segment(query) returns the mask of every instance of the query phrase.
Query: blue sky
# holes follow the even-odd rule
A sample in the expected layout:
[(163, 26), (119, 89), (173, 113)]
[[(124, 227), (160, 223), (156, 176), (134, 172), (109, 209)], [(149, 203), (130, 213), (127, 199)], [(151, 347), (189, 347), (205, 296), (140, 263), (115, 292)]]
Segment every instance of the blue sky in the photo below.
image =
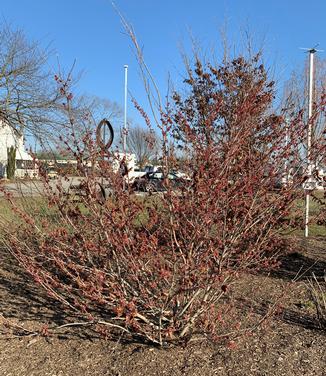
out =
[[(160, 86), (164, 89), (169, 72), (176, 85), (180, 84), (183, 70), (179, 51), (180, 43), (185, 46), (186, 51), (190, 50), (189, 30), (207, 51), (214, 47), (217, 57), (221, 52), (220, 36), (219, 30), (226, 27), (230, 40), (235, 44), (240, 43), (241, 29), (248, 29), (258, 47), (264, 40), (265, 59), (268, 65), (275, 67), (276, 77), (280, 83), (289, 77), (291, 71), (302, 66), (305, 56), (299, 47), (309, 47), (319, 43), (321, 48), (326, 48), (326, 29), (325, 24), (326, 0), (275, 0), (271, 1), (257, 0), (173, 0), (115, 0), (116, 5), (133, 26), (140, 41), (144, 48), (145, 57)], [(142, 104), (145, 100), (138, 70), (128, 37), (124, 33), (121, 23), (109, 0), (22, 0), (8, 1), (2, 0), (0, 4), (1, 18), (15, 27), (22, 28), (30, 39), (38, 40), (44, 46), (49, 43), (56, 52), (62, 65), (68, 68), (76, 58), (78, 70), (85, 71), (78, 87), (80, 92), (100, 96), (123, 104), (123, 64), (129, 64), (129, 88)], [(128, 112), (135, 121), (140, 121), (139, 117), (129, 101)], [(54, 58), (52, 69), (56, 70)]]

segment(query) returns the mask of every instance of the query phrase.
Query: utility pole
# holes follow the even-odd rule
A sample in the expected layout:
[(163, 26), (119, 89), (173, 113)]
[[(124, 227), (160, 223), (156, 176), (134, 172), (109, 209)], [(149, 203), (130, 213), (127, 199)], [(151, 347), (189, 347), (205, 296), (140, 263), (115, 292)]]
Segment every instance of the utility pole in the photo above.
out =
[(127, 131), (128, 133), (127, 126), (127, 101), (128, 75), (128, 65), (124, 65), (125, 78), (124, 97), (124, 118), (123, 137), (123, 152), (126, 156), (127, 146)]
[(308, 49), (309, 55), (309, 91), (308, 114), (307, 139), (307, 173), (308, 177), (307, 181), (307, 185), (305, 188), (305, 237), (309, 237), (309, 220), (310, 198), (310, 192), (313, 188), (312, 170), (311, 151), (312, 129), (313, 104), (314, 79), (314, 56), (317, 51), (319, 51), (314, 48), (310, 48), (312, 49)]

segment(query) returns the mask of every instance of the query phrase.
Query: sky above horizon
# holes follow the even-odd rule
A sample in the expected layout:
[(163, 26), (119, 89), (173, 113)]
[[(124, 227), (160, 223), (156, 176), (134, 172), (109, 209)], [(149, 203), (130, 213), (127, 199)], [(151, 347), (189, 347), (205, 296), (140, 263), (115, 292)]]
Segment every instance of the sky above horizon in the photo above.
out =
[[(241, 49), (244, 31), (248, 30), (254, 41), (254, 46), (258, 48), (263, 46), (265, 61), (274, 73), (277, 82), (282, 83), (289, 77), (292, 71), (301, 69), (306, 57), (300, 47), (313, 47), (318, 44), (320, 49), (326, 48), (326, 30), (324, 20), (326, 13), (326, 0), (287, 0), (264, 1), (260, 0), (204, 0), (200, 1), (187, 0), (153, 0), (116, 0), (115, 4), (134, 28), (137, 37), (144, 49), (144, 56), (159, 86), (164, 92), (169, 75), (177, 88), (182, 84), (183, 66), (180, 51), (180, 45), (187, 53), (191, 52), (191, 37), (200, 44), (205, 53), (213, 50), (218, 59), (222, 55), (221, 30), (225, 30), (231, 45)], [(58, 0), (54, 1), (36, 0), (23, 0), (7, 1), (1, 0), (0, 5), (0, 15), (3, 21), (14, 27), (22, 29), (30, 40), (36, 40), (43, 46), (49, 46), (54, 52), (50, 65), (54, 73), (57, 69), (56, 60), (67, 70), (76, 59), (76, 71), (84, 71), (78, 86), (78, 92), (106, 98), (123, 106), (124, 78), (124, 64), (129, 65), (128, 88), (141, 104), (145, 105), (146, 100), (133, 50), (119, 18), (110, 0)], [(128, 113), (135, 122), (141, 122), (141, 118), (128, 99)]]

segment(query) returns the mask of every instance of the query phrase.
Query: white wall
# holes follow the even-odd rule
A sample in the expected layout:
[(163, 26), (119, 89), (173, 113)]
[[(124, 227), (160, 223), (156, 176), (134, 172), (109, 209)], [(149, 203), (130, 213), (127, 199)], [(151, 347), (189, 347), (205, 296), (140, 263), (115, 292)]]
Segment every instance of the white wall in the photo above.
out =
[[(24, 145), (24, 141), (23, 136), (18, 134), (13, 128), (8, 125), (2, 120), (0, 118), (0, 177), (6, 177), (6, 168), (8, 156), (7, 155), (7, 148), (10, 148), (12, 146), (16, 148), (16, 160), (20, 159), (21, 160), (32, 160), (32, 158), (26, 151)], [(24, 177), (27, 170), (17, 169), (16, 174), (17, 177)]]

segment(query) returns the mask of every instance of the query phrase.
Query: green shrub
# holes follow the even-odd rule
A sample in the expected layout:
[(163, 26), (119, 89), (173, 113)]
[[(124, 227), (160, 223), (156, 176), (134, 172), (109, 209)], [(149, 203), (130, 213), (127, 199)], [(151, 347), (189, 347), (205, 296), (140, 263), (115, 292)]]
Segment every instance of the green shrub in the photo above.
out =
[(6, 170), (7, 168), (7, 177), (8, 179), (12, 179), (15, 177), (16, 161), (16, 148), (12, 146), (9, 148), (7, 148), (7, 152), (8, 160)]

